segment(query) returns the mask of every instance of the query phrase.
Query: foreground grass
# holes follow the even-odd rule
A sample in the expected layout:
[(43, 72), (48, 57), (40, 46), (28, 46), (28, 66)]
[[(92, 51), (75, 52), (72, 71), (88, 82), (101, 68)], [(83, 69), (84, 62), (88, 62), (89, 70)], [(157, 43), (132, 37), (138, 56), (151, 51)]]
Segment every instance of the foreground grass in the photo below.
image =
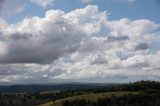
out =
[(47, 103), (39, 105), (37, 106), (55, 106), (53, 102), (48, 102), (50, 103)]
[(62, 106), (61, 103), (62, 102), (50, 102), (48, 103), (47, 103), (39, 105), (37, 106)]
[(108, 98), (113, 96), (113, 95), (117, 97), (126, 95), (131, 94), (138, 94), (138, 92), (124, 92), (118, 91), (116, 92), (108, 92), (102, 93), (90, 94), (82, 95), (78, 96), (70, 97), (64, 99), (56, 100), (58, 101), (62, 101), (69, 100), (67, 101), (78, 100), (85, 99), (86, 100), (95, 101), (99, 98), (104, 98), (108, 97)]
[(98, 98), (109, 98), (113, 96), (119, 97), (122, 96), (130, 94), (135, 94), (135, 95), (140, 93), (138, 92), (131, 92), (121, 91), (117, 91), (115, 92), (107, 92), (103, 93), (89, 94), (82, 95), (71, 97), (66, 98), (64, 99), (56, 100), (54, 103), (52, 102), (40, 105), (38, 106), (62, 106), (61, 103), (62, 102), (66, 100), (71, 101), (75, 100), (79, 100), (83, 99), (91, 101), (97, 101)]

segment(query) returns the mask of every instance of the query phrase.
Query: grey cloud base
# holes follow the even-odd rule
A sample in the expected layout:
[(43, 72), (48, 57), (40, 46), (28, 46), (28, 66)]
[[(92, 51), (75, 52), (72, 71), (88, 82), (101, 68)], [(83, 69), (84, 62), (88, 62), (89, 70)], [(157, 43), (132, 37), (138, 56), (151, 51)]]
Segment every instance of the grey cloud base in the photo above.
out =
[[(77, 50), (80, 45), (80, 41), (85, 37), (85, 35), (77, 26), (76, 28), (77, 25), (72, 24), (72, 22), (66, 19), (61, 11), (48, 11), (45, 17), (43, 18), (34, 17), (29, 19), (26, 19), (17, 25), (14, 25), (14, 27), (9, 26), (5, 28), (5, 31), (1, 30), (1, 39), (2, 45), (6, 45), (1, 48), (4, 50), (2, 55), (0, 55), (0, 63), (6, 64), (9, 63), (36, 63), (47, 64), (52, 62), (65, 54), (69, 53), (69, 54)], [(11, 30), (11, 32), (10, 32), (6, 30)]]

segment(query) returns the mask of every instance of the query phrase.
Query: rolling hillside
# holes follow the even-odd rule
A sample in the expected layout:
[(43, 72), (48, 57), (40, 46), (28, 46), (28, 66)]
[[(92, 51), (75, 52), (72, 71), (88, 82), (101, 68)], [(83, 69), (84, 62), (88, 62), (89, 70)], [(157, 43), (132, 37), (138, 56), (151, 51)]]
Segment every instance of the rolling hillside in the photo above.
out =
[(84, 99), (88, 101), (89, 100), (90, 101), (94, 101), (94, 102), (98, 100), (96, 99), (103, 98), (109, 98), (113, 96), (120, 97), (120, 96), (124, 96), (129, 94), (133, 94), (134, 95), (139, 94), (139, 92), (133, 92), (121, 91), (117, 91), (115, 92), (107, 92), (103, 93), (89, 94), (77, 96), (65, 98), (65, 99), (56, 100), (54, 103), (52, 102), (40, 105), (38, 106), (62, 106), (62, 104), (61, 103), (67, 100), (69, 101), (80, 100)]
[(113, 89), (108, 91), (103, 92), (103, 89), (100, 93), (92, 92), (88, 92), (87, 94), (77, 95), (72, 95), (62, 99), (55, 99), (55, 101), (45, 104), (39, 105), (42, 106), (160, 106), (160, 82), (152, 81), (139, 81), (137, 82), (128, 84), (117, 87), (117, 89)]

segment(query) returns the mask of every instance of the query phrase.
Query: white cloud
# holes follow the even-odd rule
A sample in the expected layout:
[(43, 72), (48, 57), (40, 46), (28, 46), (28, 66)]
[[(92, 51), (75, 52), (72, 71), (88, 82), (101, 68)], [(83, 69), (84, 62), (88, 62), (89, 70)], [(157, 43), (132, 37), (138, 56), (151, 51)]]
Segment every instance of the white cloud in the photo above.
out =
[(31, 2), (35, 3), (43, 7), (47, 7), (47, 6), (52, 4), (55, 0), (31, 0)]
[(91, 35), (94, 33), (95, 33), (99, 32), (101, 27), (103, 24), (104, 23), (105, 23), (107, 17), (107, 13), (106, 11), (102, 12), (99, 12), (99, 10), (97, 6), (89, 5), (87, 6), (86, 7), (82, 9), (78, 9), (74, 11), (69, 12), (71, 13), (66, 14), (66, 16), (69, 20), (78, 25), (82, 28), (83, 28), (85, 32)]
[(146, 60), (144, 55), (136, 55), (134, 56), (129, 58), (123, 61), (122, 62), (123, 66), (126, 67), (133, 67), (131, 66), (136, 67), (141, 67), (149, 65), (148, 64)]
[(83, 3), (89, 3), (93, 0), (79, 0)]

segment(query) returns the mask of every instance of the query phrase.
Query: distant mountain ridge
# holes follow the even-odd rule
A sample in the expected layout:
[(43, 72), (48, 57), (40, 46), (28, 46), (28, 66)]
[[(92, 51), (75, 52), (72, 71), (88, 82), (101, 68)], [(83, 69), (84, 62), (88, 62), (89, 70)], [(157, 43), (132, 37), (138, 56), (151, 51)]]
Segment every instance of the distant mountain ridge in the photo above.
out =
[(69, 90), (84, 89), (91, 89), (95, 88), (93, 89), (97, 88), (110, 87), (119, 85), (120, 84), (104, 83), (79, 83), (73, 82), (75, 83), (71, 82), (73, 83), (64, 83), (56, 84), (58, 83), (50, 84), (40, 84), (24, 85), (16, 85), (4, 86), (0, 86), (0, 92), (14, 93), (27, 92), (35, 92), (44, 91), (59, 90)]

